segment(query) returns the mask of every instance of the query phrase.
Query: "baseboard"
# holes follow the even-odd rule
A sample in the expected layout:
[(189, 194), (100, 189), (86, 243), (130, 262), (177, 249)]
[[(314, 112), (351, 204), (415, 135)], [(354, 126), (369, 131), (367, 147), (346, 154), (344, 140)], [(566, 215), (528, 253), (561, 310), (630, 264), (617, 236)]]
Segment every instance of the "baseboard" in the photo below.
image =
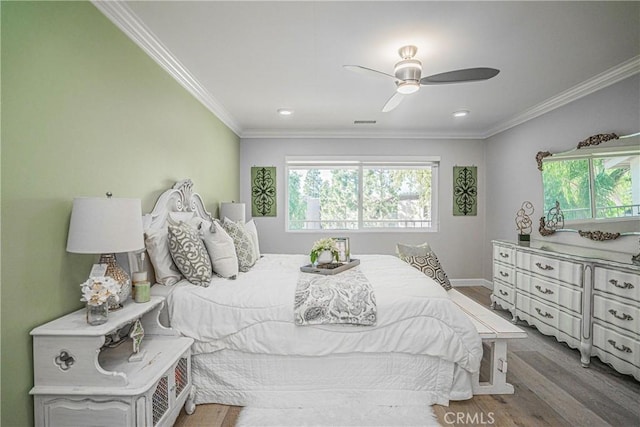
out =
[(461, 287), (478, 286), (482, 286), (489, 289), (493, 290), (493, 283), (485, 279), (454, 279), (450, 280), (453, 287)]

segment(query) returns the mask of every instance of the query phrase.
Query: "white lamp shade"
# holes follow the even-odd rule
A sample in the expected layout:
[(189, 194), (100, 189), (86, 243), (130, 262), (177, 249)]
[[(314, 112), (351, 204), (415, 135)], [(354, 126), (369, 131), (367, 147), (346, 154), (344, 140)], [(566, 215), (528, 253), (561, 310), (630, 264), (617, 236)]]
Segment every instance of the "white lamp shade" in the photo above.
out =
[(76, 198), (73, 202), (67, 246), (67, 252), (92, 254), (119, 253), (141, 250), (144, 246), (141, 203), (140, 199), (110, 198)]
[(245, 222), (245, 203), (225, 202), (220, 202), (220, 219), (224, 220), (225, 217), (235, 222), (241, 222), (243, 225)]

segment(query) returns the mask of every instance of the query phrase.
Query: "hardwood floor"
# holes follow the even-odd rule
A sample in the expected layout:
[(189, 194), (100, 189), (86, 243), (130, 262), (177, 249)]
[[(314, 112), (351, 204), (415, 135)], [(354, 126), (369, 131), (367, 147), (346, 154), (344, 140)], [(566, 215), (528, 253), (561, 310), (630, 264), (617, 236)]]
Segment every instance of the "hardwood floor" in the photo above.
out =
[[(476, 396), (466, 401), (451, 401), (448, 407), (435, 405), (434, 410), (442, 426), (533, 426), (574, 426), (578, 427), (595, 426), (629, 427), (640, 426), (640, 383), (629, 376), (619, 374), (596, 358), (592, 358), (590, 369), (581, 368), (579, 352), (542, 334), (524, 322), (519, 322), (519, 326), (528, 332), (529, 338), (509, 341), (507, 379), (515, 387), (515, 395)], [(174, 425), (181, 427), (233, 427), (242, 408), (222, 405), (210, 404), (197, 406), (196, 412), (190, 416), (182, 412)], [(456, 288), (461, 292), (488, 307), (490, 290), (479, 286)], [(510, 320), (510, 314), (500, 310), (495, 311)]]

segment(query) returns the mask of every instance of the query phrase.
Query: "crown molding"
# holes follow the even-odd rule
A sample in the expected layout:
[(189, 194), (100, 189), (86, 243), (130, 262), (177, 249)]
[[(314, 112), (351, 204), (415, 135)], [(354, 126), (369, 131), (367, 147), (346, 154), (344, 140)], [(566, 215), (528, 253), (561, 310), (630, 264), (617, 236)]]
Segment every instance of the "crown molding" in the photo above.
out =
[(223, 107), (175, 57), (143, 23), (127, 5), (119, 1), (102, 1), (92, 0), (92, 4), (165, 70), (181, 85), (237, 135), (241, 134), (241, 128), (233, 118)]
[(276, 138), (285, 139), (299, 139), (312, 138), (335, 139), (441, 139), (467, 139), (471, 140), (475, 139), (480, 140), (484, 139), (481, 133), (457, 134), (445, 132), (428, 132), (422, 131), (418, 132), (389, 130), (369, 130), (365, 131), (359, 130), (302, 130), (298, 129), (294, 130), (274, 129), (249, 129), (244, 131), (240, 135), (240, 139), (272, 139)]
[(538, 104), (511, 118), (498, 124), (487, 132), (482, 138), (488, 138), (544, 114), (563, 106), (634, 75), (640, 73), (640, 56), (636, 56), (563, 92)]

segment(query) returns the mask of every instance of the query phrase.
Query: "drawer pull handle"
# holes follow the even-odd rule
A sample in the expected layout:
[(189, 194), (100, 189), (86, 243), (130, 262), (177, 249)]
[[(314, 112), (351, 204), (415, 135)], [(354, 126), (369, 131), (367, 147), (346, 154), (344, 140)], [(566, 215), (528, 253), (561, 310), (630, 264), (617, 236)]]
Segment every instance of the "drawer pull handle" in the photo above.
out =
[(546, 263), (544, 266), (539, 262), (535, 264), (540, 269), (548, 271), (549, 270), (553, 270), (554, 268)]
[(501, 289), (500, 288), (499, 292), (501, 295), (506, 296), (508, 295), (508, 293), (504, 291)]
[(630, 348), (625, 345), (620, 345), (622, 346), (618, 347), (616, 341), (612, 340), (608, 340), (608, 343), (614, 347), (617, 350), (621, 352), (628, 353), (632, 353), (632, 352), (631, 348)]
[(501, 252), (499, 253), (502, 258), (509, 258), (509, 254)]
[(540, 316), (547, 318), (553, 318), (553, 317), (550, 313), (546, 312), (543, 314), (541, 310), (537, 307), (535, 309)]
[(613, 279), (609, 280), (609, 282), (614, 286), (618, 288), (625, 289), (633, 289), (634, 287), (631, 283), (627, 282), (623, 282), (623, 283), (621, 286), (618, 281), (619, 280)]
[(509, 275), (509, 274), (502, 271), (499, 272), (502, 277), (508, 277)]
[(553, 294), (554, 292), (552, 290), (545, 288), (544, 291), (540, 285), (536, 285), (535, 288), (540, 292), (544, 294)]
[(611, 314), (616, 318), (620, 320), (625, 320), (629, 321), (633, 320), (632, 316), (629, 315), (623, 312), (621, 316), (618, 316), (617, 311), (613, 309), (610, 309), (609, 312)]

